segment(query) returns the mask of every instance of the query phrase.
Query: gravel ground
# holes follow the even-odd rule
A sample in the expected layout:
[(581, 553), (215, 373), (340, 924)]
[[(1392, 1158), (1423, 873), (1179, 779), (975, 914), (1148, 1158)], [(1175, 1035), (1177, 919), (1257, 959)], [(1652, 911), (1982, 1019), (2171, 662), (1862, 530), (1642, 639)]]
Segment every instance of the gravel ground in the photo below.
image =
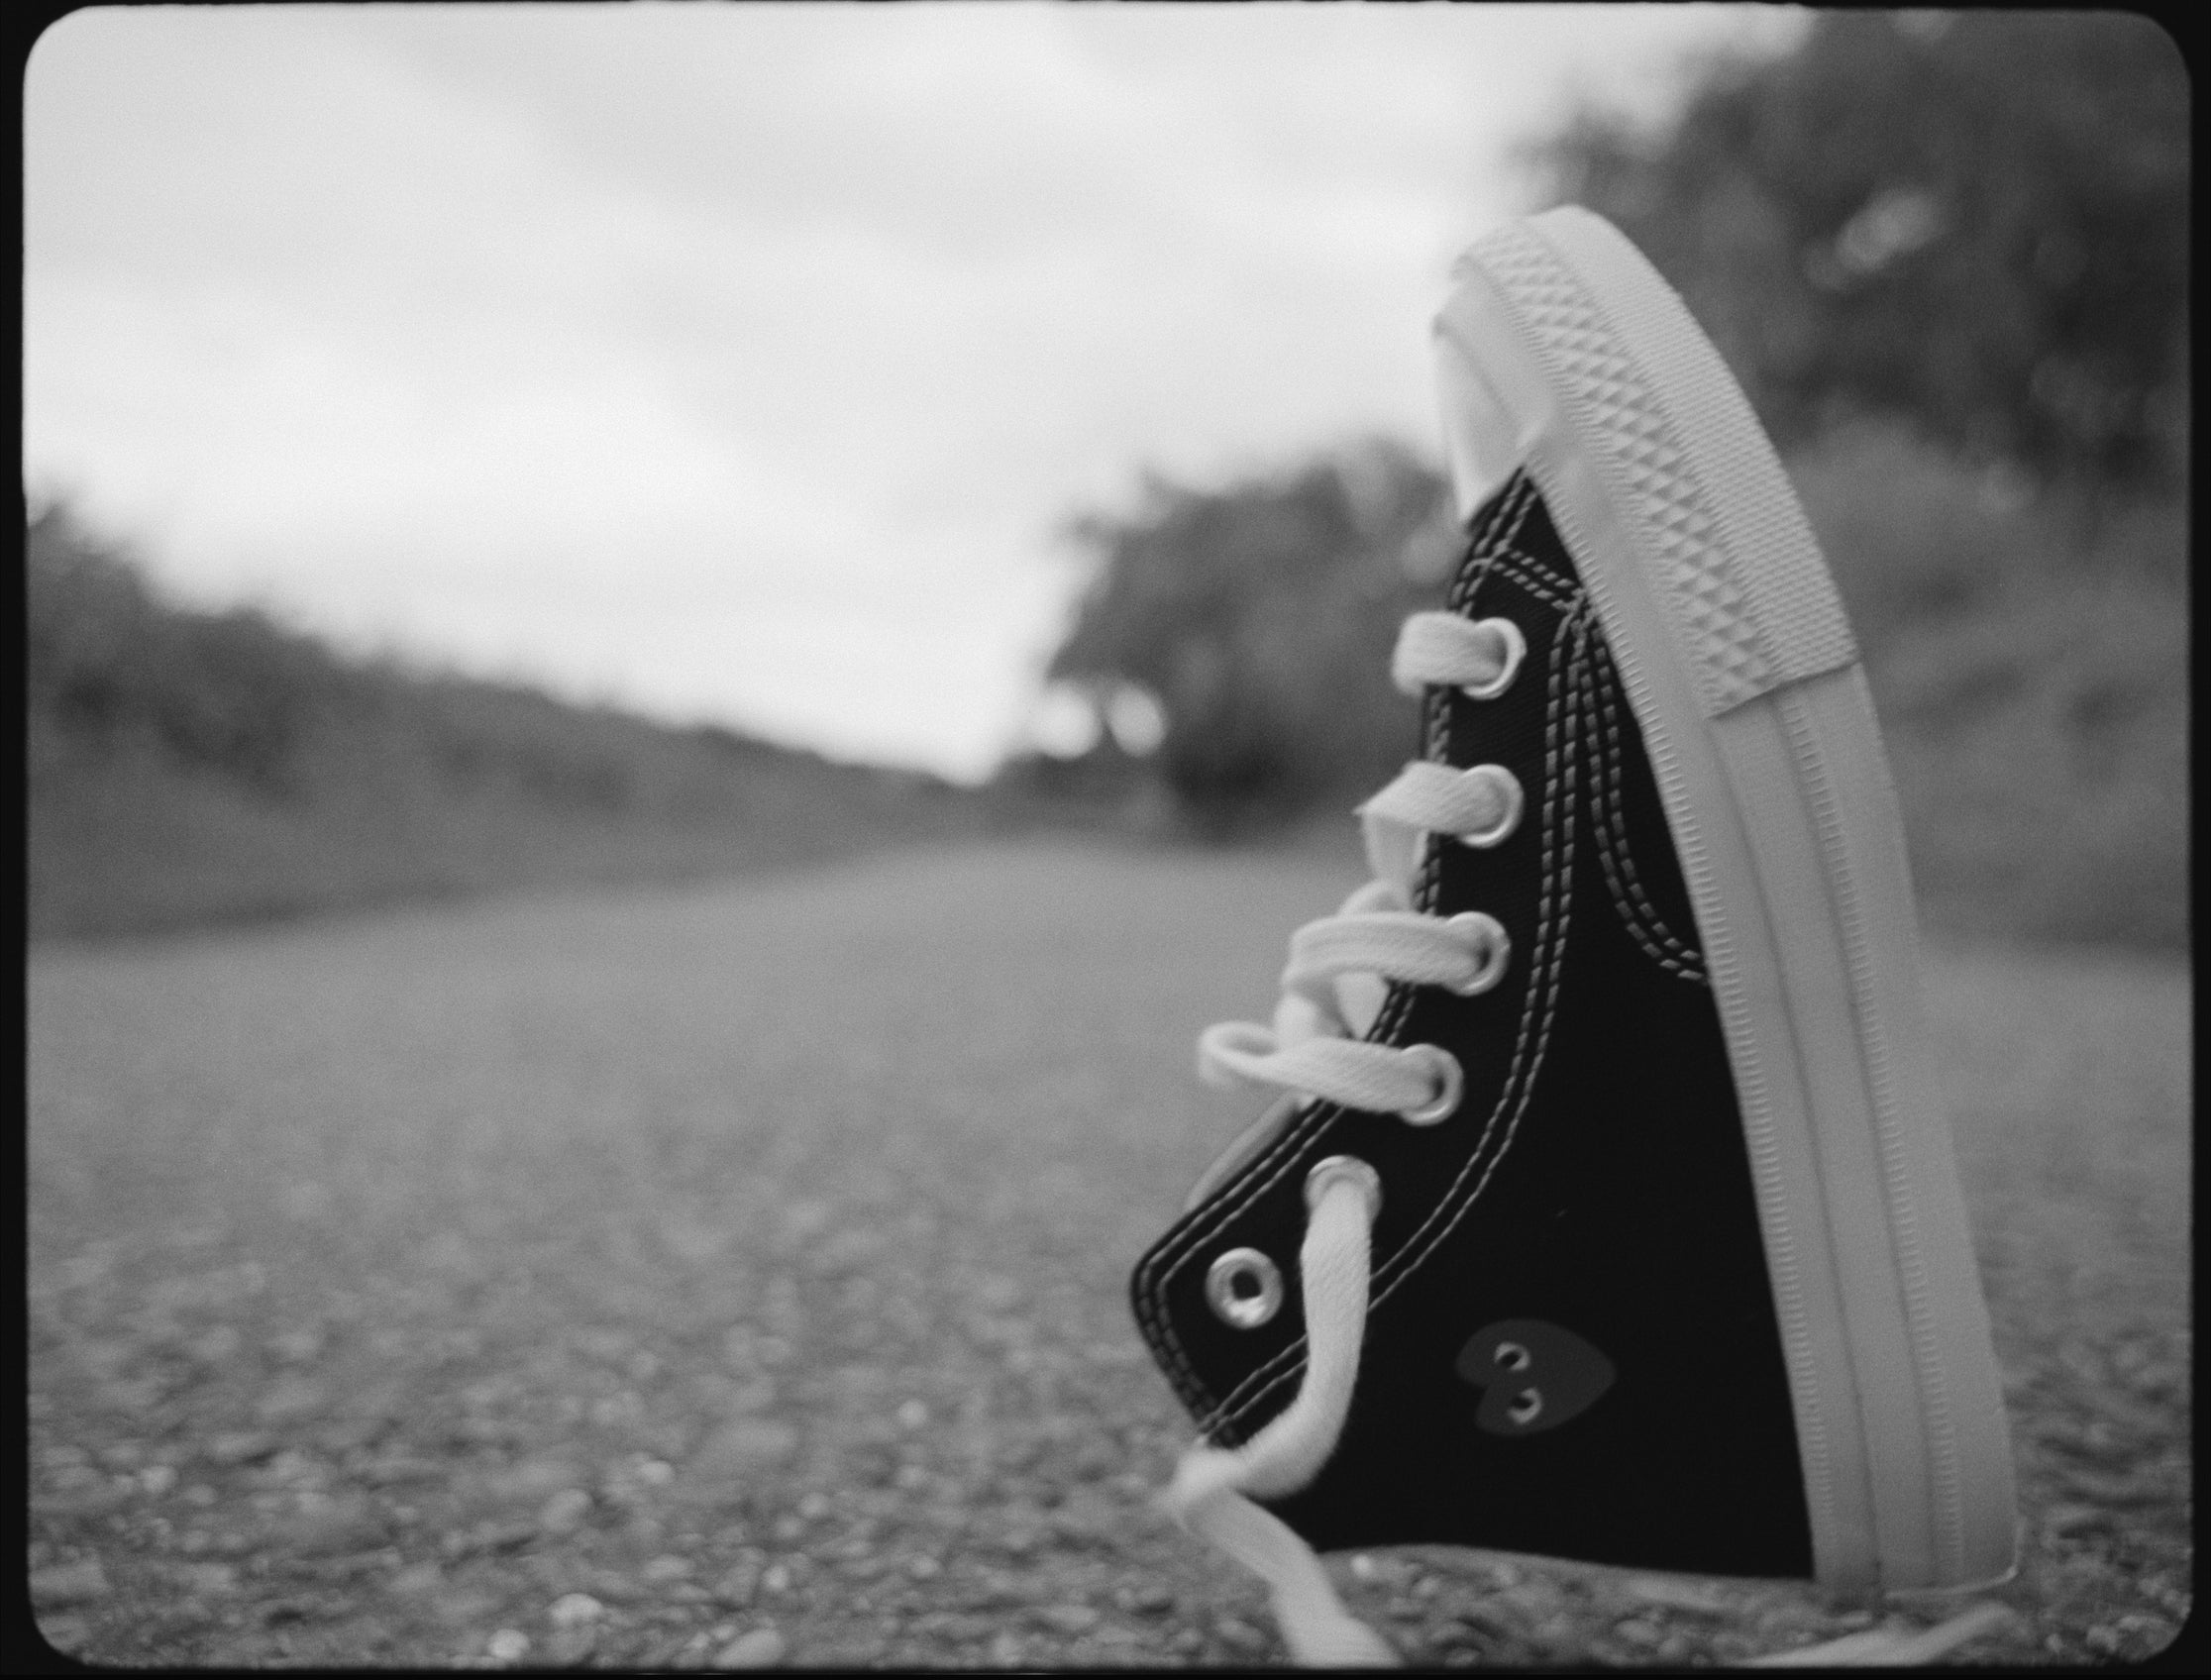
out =
[[(46, 1636), (93, 1662), (136, 1665), (1097, 1666), (1271, 1663), (1283, 1655), (1254, 1583), (1175, 1530), (1150, 1505), (1189, 1429), (1142, 1353), (1122, 1301), (1126, 1269), (1251, 1105), (1195, 1085), (1192, 1038), (1211, 1019), (1265, 1012), (1288, 933), (1351, 884), (1342, 869), (1289, 859), (1026, 846), (893, 858), (774, 881), (487, 905), (98, 951), (41, 950), (29, 973), (31, 1592)], [(2029, 1541), (2008, 1624), (1957, 1653), (1965, 1661), (2075, 1661), (2153, 1653), (2189, 1612), (2188, 971), (2151, 960), (1936, 952), (1930, 992), (2015, 1416)], [(1941, 1611), (1851, 1603), (1800, 1586), (1650, 1577), (1490, 1554), (1414, 1550), (1332, 1560), (1348, 1600), (1416, 1661), (1462, 1664), (1725, 1662)]]

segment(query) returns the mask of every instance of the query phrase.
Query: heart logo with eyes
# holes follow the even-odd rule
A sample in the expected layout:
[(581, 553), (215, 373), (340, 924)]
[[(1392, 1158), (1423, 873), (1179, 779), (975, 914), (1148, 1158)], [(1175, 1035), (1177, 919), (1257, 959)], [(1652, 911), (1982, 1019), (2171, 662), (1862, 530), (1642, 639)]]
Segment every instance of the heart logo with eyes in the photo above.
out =
[(1475, 1332), (1453, 1363), (1457, 1375), (1484, 1394), (1475, 1421), (1486, 1433), (1518, 1437), (1559, 1426), (1588, 1410), (1612, 1385), (1617, 1374), (1613, 1363), (1591, 1343), (1571, 1331), (1540, 1319), (1500, 1320)]

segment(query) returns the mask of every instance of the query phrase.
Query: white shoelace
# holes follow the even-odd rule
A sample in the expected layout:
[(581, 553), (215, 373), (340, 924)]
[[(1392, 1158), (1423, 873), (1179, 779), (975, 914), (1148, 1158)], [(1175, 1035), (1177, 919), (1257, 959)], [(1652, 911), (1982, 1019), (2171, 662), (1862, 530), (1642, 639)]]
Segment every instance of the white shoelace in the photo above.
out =
[[(1443, 1120), (1457, 1106), (1462, 1080), (1457, 1062), (1435, 1045), (1400, 1047), (1363, 1042), (1393, 982), (1442, 986), (1470, 996), (1496, 984), (1510, 959), (1504, 928), (1480, 911), (1444, 918), (1417, 912), (1412, 901), (1423, 833), (1447, 833), (1475, 846), (1495, 845), (1519, 822), (1523, 800), (1518, 783), (1497, 765), (1460, 771), (1417, 761), (1358, 809), (1373, 880), (1353, 892), (1336, 915), (1312, 922), (1294, 936), (1273, 1024), (1220, 1023), (1200, 1037), (1200, 1075), (1211, 1083), (1258, 1082), (1422, 1124)], [(1324, 1163), (1308, 1182), (1309, 1222), (1300, 1257), (1308, 1351), (1305, 1375), (1293, 1403), (1239, 1449), (1199, 1444), (1184, 1457), (1163, 1499), (1171, 1514), (1265, 1580), (1292, 1658), (1308, 1666), (1395, 1665), (1392, 1647), (1345, 1610), (1317, 1559), (1302, 1537), (1252, 1499), (1284, 1497), (1308, 1485), (1332, 1454), (1349, 1411), (1363, 1337), (1369, 1291), (1370, 1234), (1380, 1190), (1370, 1171), (1353, 1162)], [(1428, 611), (1404, 625), (1392, 663), (1393, 680), (1406, 691), (1446, 683), (1487, 699), (1509, 687), (1526, 649), (1511, 621)]]
[[(1481, 911), (1441, 918), (1414, 910), (1414, 885), (1425, 834), (1445, 834), (1480, 848), (1502, 841), (1521, 819), (1523, 792), (1510, 774), (1494, 764), (1462, 771), (1425, 761), (1414, 763), (1358, 809), (1372, 879), (1349, 895), (1337, 914), (1311, 922), (1294, 935), (1273, 1024), (1217, 1023), (1200, 1036), (1199, 1073), (1211, 1084), (1257, 1082), (1425, 1125), (1445, 1119), (1458, 1106), (1462, 1077), (1457, 1062), (1436, 1045), (1397, 1047), (1365, 1042), (1393, 980), (1476, 994), (1496, 985), (1511, 959), (1503, 926)], [(1393, 1647), (1346, 1610), (1314, 1552), (1292, 1528), (1253, 1501), (1286, 1496), (1308, 1486), (1331, 1456), (1348, 1415), (1363, 1341), (1370, 1281), (1370, 1239), (1380, 1183), (1364, 1164), (1340, 1156), (1316, 1167), (1308, 1182), (1309, 1221), (1300, 1256), (1308, 1350), (1305, 1375), (1292, 1404), (1240, 1448), (1192, 1447), (1161, 1499), (1178, 1521), (1262, 1578), (1293, 1660), (1305, 1666), (1396, 1666)], [(1410, 693), (1428, 683), (1457, 686), (1481, 700), (1509, 688), (1526, 652), (1522, 634), (1510, 621), (1423, 611), (1403, 625), (1392, 663), (1393, 681)], [(1982, 1602), (1926, 1630), (1890, 1628), (1751, 1660), (1753, 1666), (1922, 1664), (2003, 1624), (2010, 1611)]]

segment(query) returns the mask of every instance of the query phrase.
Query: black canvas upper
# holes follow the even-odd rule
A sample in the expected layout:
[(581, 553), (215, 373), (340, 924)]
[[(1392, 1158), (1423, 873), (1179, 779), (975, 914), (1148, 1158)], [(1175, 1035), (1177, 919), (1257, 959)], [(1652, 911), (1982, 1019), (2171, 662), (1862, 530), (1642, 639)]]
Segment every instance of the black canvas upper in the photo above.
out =
[[(1381, 1174), (1369, 1314), (1351, 1413), (1333, 1455), (1310, 1487), (1270, 1507), (1317, 1548), (1422, 1542), (1466, 1544), (1651, 1568), (1807, 1577), (1813, 1564), (1795, 1427), (1732, 1074), (1675, 850), (1637, 726), (1586, 591), (1531, 480), (1519, 474), (1479, 515), (1448, 604), (1469, 618), (1510, 617), (1527, 642), (1517, 680), (1493, 700), (1430, 688), (1423, 711), (1423, 755), (1458, 767), (1503, 764), (1527, 795), (1518, 830), (1492, 850), (1429, 837), (1418, 896), (1428, 914), (1487, 911), (1512, 940), (1506, 977), (1481, 997), (1396, 983), (1370, 1037), (1390, 1044), (1439, 1043), (1463, 1064), (1466, 1094), (1455, 1115), (1426, 1127), (1315, 1100), (1164, 1235), (1137, 1266), (1131, 1294), (1146, 1341), (1205, 1434), (1223, 1446), (1244, 1441), (1293, 1399), (1303, 1372), (1298, 1256), (1306, 1225), (1305, 1174), (1327, 1155), (1355, 1155)], [(1215, 1256), (1240, 1245), (1259, 1249), (1280, 1267), (1287, 1299), (1268, 1324), (1232, 1329), (1205, 1302), (1206, 1271)]]

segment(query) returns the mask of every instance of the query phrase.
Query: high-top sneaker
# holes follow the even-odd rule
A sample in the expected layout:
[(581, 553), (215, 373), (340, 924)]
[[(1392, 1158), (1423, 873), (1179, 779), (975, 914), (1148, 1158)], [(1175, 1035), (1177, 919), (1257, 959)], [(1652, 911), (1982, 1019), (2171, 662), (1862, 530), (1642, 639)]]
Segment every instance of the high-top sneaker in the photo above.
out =
[(1215, 1026), (1201, 1041), (1202, 1070), (1287, 1093), (1208, 1174), (1132, 1278), (1140, 1329), (1203, 1435), (1166, 1497), (1184, 1520), (1267, 1577), (1293, 1652), (1308, 1661), (1388, 1660), (1388, 1647), (1342, 1612), (1312, 1550), (1421, 1542), (1497, 1548), (1658, 1570), (1807, 1579), (1863, 1590), (1985, 1585), (2012, 1568), (2015, 1510), (2003, 1400), (1920, 1005), (1914, 911), (1896, 806), (1852, 637), (1799, 505), (1740, 392), (1674, 293), (1609, 223), (1566, 208), (1495, 231), (1463, 260), (1437, 326), (1450, 469), (1471, 538), (1442, 612), (1415, 615), (1397, 647), (1395, 679), (1423, 697), (1422, 756), (1361, 809), (1375, 881), (1296, 936), (1274, 1024)]

